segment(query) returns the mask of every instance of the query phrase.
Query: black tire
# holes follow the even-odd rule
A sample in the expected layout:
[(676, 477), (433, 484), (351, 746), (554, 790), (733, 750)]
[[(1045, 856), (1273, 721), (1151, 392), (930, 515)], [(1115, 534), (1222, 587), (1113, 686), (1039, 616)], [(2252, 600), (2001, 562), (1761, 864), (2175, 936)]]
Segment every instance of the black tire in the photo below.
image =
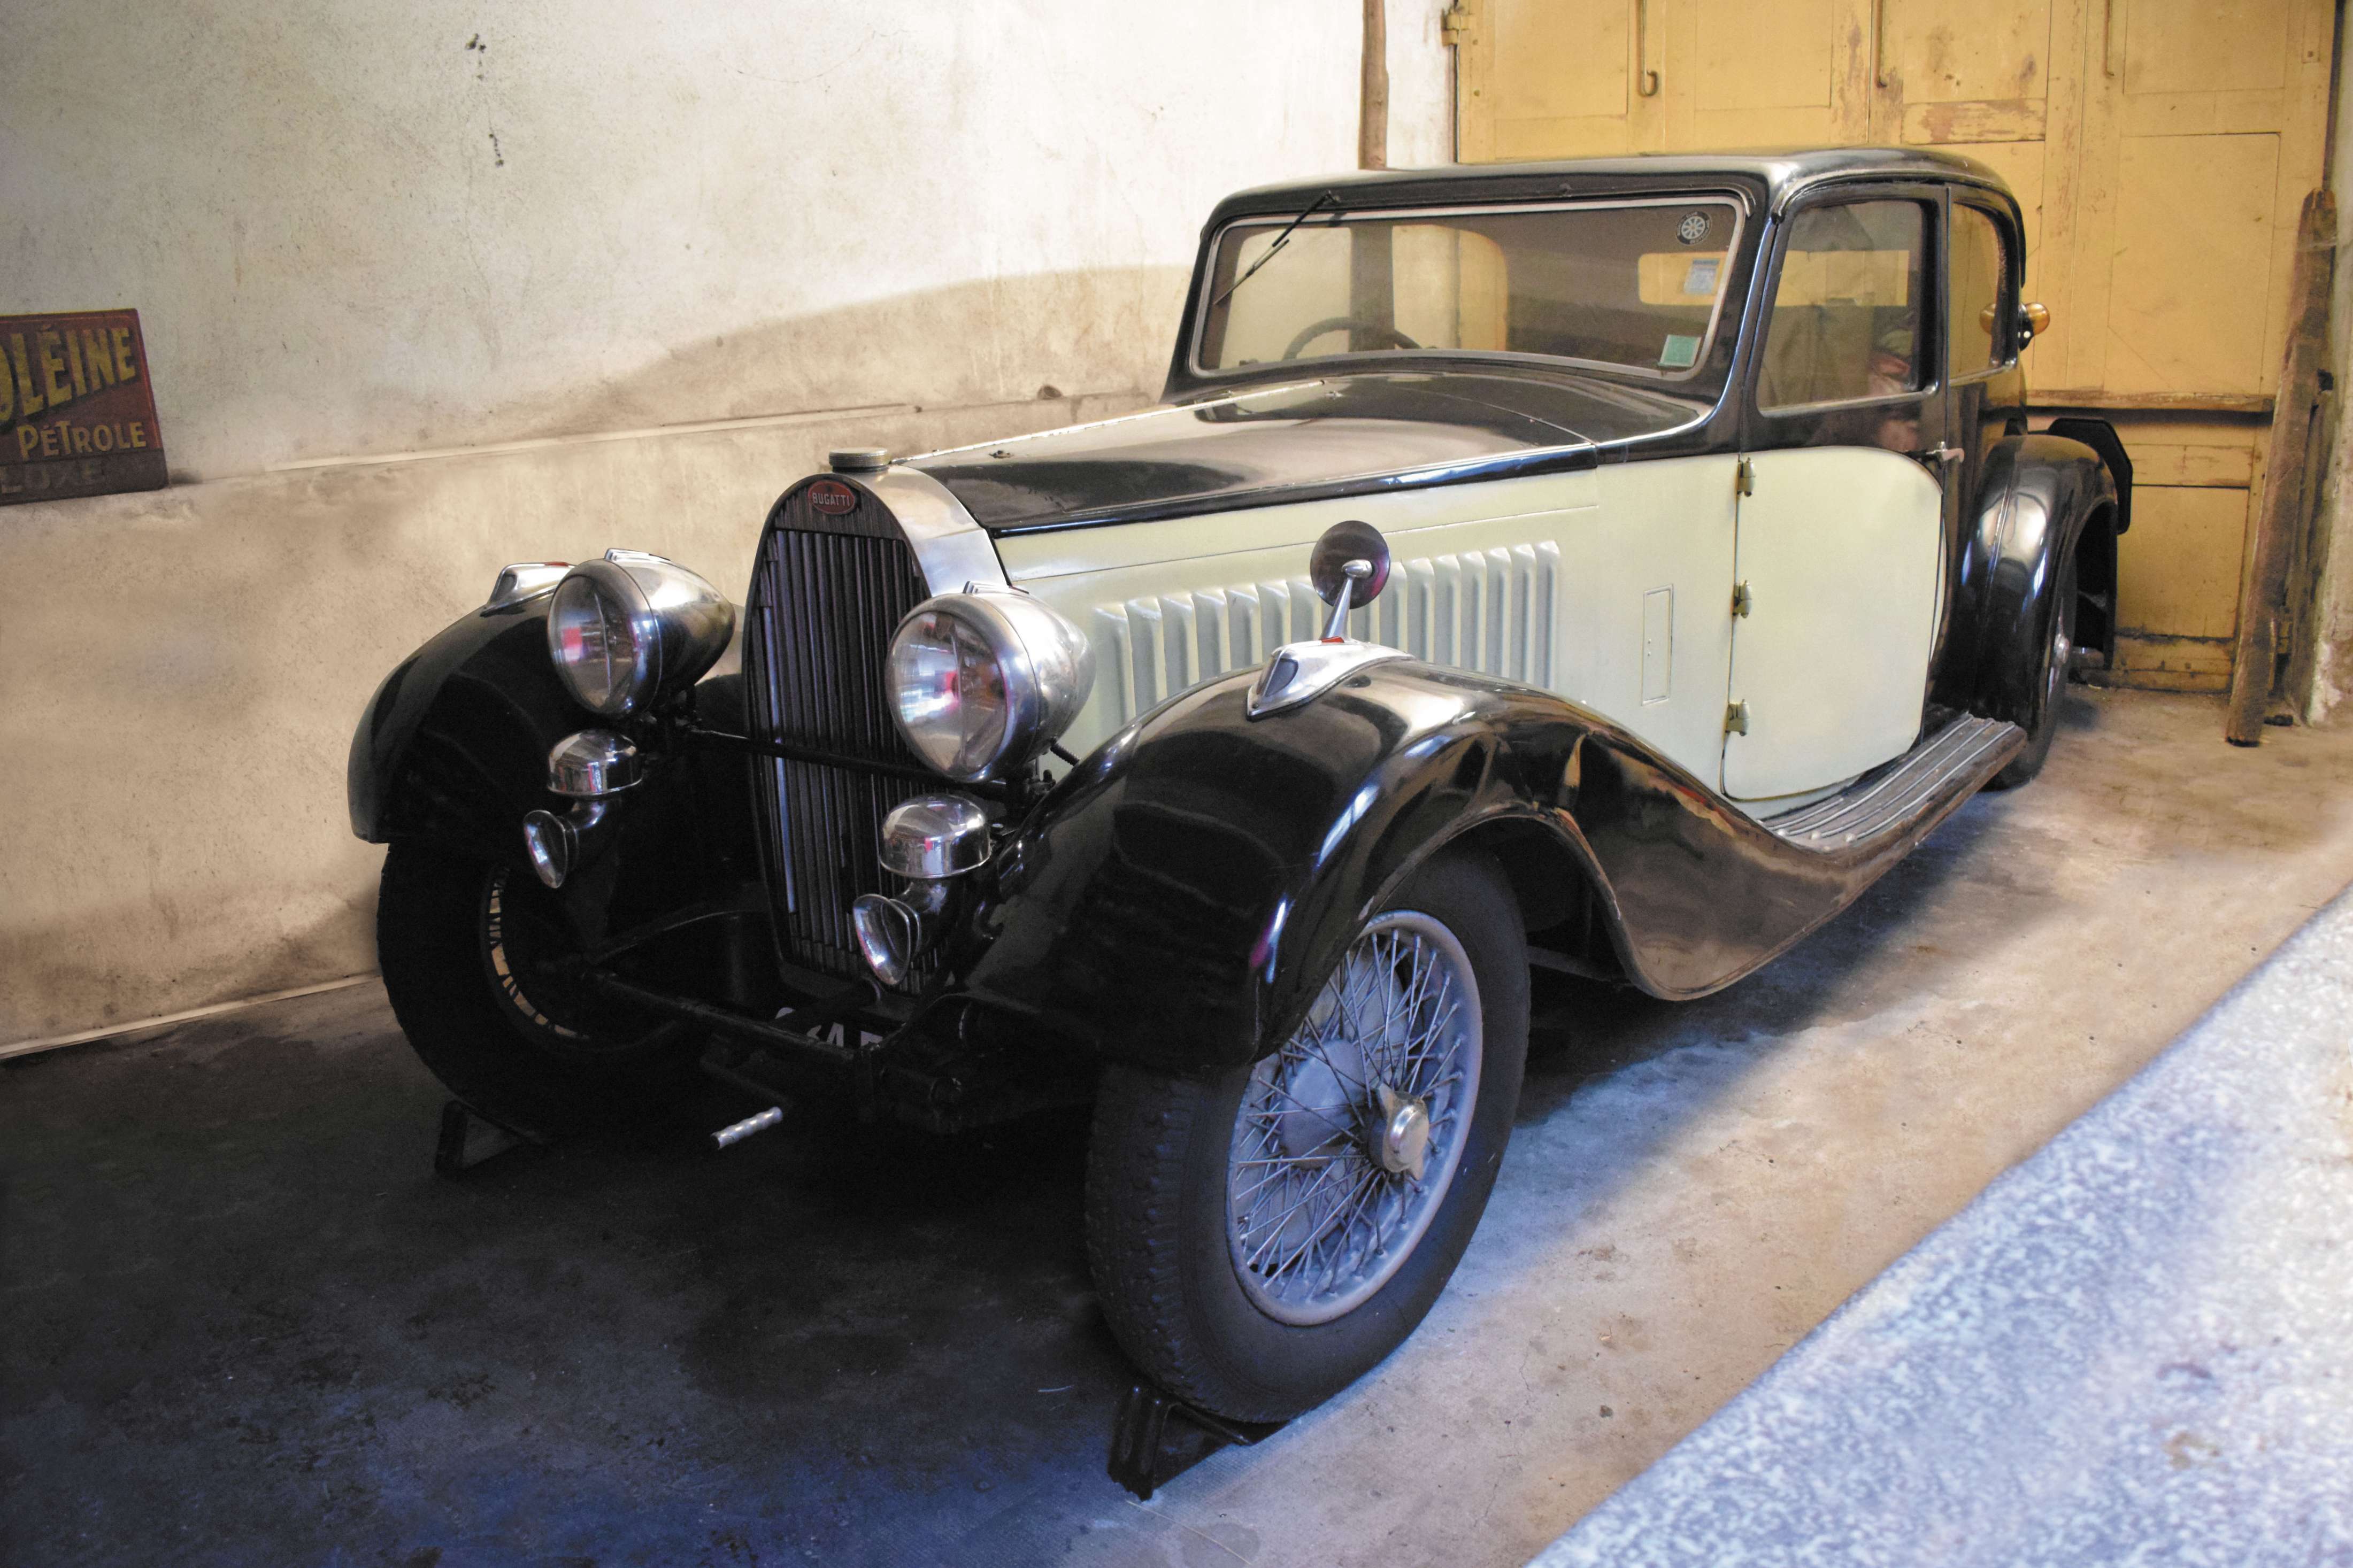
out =
[(2014, 789), (2034, 779), (2049, 758), (2063, 717), (2077, 619), (2077, 565), (2071, 552), (2060, 564), (2052, 629), (2043, 641), (2036, 706), (2026, 747), (1991, 780), (1989, 787), (2000, 790)]
[(1525, 934), (1510, 885), (1489, 856), (1446, 852), (1418, 874), (1384, 911), (1412, 910), (1443, 924), (1467, 956), (1479, 995), (1479, 1071), (1461, 1156), (1419, 1239), (1372, 1296), (1334, 1320), (1303, 1326), (1268, 1315), (1245, 1289), (1229, 1225), (1229, 1155), (1253, 1069), (1246, 1067), (1197, 1079), (1118, 1067), (1105, 1072), (1095, 1116), (1087, 1177), (1088, 1246), (1093, 1276), (1112, 1330), (1130, 1356), (1164, 1388), (1198, 1406), (1237, 1421), (1285, 1420), (1329, 1398), (1385, 1358), (1423, 1320), (1449, 1280), (1482, 1215), (1509, 1139), (1526, 1051), (1529, 985)]
[(574, 995), (545, 966), (570, 946), (549, 894), (531, 877), (417, 843), (396, 843), (387, 850), (379, 891), (377, 938), (380, 971), (396, 1016), (420, 1059), (456, 1098), (492, 1121), (543, 1139), (609, 1129), (655, 1127), (705, 1095), (693, 1039), (677, 1028)]

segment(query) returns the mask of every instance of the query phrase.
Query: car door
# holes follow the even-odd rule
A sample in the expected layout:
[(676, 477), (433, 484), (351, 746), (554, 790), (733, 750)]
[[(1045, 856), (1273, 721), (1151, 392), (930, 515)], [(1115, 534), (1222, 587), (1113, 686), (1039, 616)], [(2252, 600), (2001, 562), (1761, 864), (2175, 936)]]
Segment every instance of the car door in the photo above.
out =
[(1918, 735), (1933, 642), (1942, 549), (1945, 409), (1936, 294), (1939, 195), (1932, 189), (1879, 189), (1813, 199), (1779, 224), (1767, 310), (1754, 361), (1745, 464), (1737, 489), (1731, 674), (1722, 773), (1725, 794), (1743, 802), (1771, 804), (1820, 793), (1907, 751)]

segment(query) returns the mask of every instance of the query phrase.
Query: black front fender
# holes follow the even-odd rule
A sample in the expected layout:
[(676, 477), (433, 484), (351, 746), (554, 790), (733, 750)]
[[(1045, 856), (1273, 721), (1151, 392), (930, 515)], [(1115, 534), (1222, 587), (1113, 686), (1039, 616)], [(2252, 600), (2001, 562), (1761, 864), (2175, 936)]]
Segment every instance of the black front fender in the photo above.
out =
[(1242, 707), (1251, 672), (1225, 678), (1180, 697), (1115, 736), (1061, 783), (1008, 846), (950, 958), (964, 993), (1103, 1057), (1182, 1071), (1251, 1061), (1294, 1029), (1358, 928), (1427, 858), (1468, 835), (1499, 848), (1532, 924), (1546, 924), (1579, 899), (1596, 913), (1624, 975), (1642, 989), (1668, 998), (1704, 994), (1749, 972), (1843, 906), (1930, 829), (1941, 811), (1860, 851), (1832, 854), (1789, 845), (1607, 718), (1545, 692), (1407, 659), (1379, 664), (1304, 707), (1252, 721)]
[(1500, 814), (1538, 816), (1554, 803), (1573, 731), (1506, 740), (1515, 699), (1446, 671), (1399, 662), (1355, 678), (1309, 706), (1253, 722), (1243, 715), (1248, 673), (1187, 693), (1110, 741), (1062, 784), (1002, 857), (994, 892), (975, 913), (974, 947), (986, 949), (963, 979), (969, 994), (1017, 1010), (1111, 1055), (1174, 1067), (1249, 1061), (1279, 1020), (1303, 1013), (1366, 909), (1461, 825)]
[[(348, 801), (354, 834), (372, 842), (423, 841), (529, 875), (520, 826), (533, 808), (567, 809), (572, 804), (547, 790), (547, 753), (559, 741), (578, 730), (605, 723), (575, 702), (554, 670), (544, 633), (548, 596), (462, 616), (396, 668), (375, 692), (354, 733), (347, 767)], [(659, 727), (624, 724), (639, 745), (645, 781), (615, 798), (616, 809), (560, 895), (560, 905), (586, 941), (650, 922), (696, 903), (732, 908), (758, 879), (744, 756), (723, 746), (663, 747)], [(711, 728), (740, 734), (744, 720), (743, 680), (732, 655), (696, 686), (685, 714)]]
[(347, 797), (353, 832), (368, 842), (387, 842), (396, 837), (432, 837), (508, 854), (514, 822), (545, 799), (545, 758), (554, 743), (590, 721), (562, 686), (549, 657), (545, 632), (548, 595), (513, 605), (467, 613), (393, 668), (372, 698), (355, 730), (347, 762)]

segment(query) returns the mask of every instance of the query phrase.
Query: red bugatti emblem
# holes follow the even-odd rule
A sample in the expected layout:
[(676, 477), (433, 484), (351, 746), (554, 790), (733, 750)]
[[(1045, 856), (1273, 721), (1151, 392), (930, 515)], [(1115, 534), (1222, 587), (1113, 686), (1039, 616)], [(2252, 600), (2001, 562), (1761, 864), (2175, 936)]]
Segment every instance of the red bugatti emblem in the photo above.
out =
[(860, 500), (858, 492), (849, 486), (835, 479), (819, 479), (813, 483), (807, 493), (810, 504), (817, 511), (831, 515), (845, 514), (856, 509)]

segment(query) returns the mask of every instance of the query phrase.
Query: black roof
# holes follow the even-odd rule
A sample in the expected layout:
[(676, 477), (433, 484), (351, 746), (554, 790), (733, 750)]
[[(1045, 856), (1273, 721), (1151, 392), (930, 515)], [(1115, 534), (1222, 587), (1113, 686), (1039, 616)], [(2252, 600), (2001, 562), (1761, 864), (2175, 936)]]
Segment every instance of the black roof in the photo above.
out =
[(2009, 192), (2000, 175), (1989, 166), (1964, 156), (1924, 149), (1862, 147), (1795, 149), (1700, 153), (1653, 153), (1550, 162), (1446, 165), (1421, 169), (1366, 171), (1261, 186), (1225, 197), (1210, 216), (1209, 227), (1247, 213), (1293, 213), (1329, 192), (1335, 199), (1325, 210), (1484, 200), (1523, 200), (1642, 184), (1713, 181), (1761, 188), (1767, 206), (1775, 207), (1799, 190), (1822, 181), (1844, 177), (1911, 178), (1972, 183)]

